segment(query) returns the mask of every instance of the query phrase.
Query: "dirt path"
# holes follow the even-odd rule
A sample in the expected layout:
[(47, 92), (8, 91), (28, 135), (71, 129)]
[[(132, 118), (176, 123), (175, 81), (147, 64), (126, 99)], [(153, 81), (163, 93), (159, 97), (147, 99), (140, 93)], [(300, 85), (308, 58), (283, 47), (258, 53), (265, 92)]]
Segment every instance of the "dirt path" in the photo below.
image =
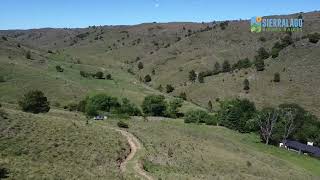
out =
[(123, 172), (126, 172), (128, 163), (133, 162), (134, 165), (133, 170), (141, 177), (143, 177), (143, 179), (152, 180), (154, 179), (146, 173), (142, 167), (142, 164), (140, 163), (138, 158), (135, 158), (136, 155), (139, 150), (141, 150), (142, 146), (138, 139), (132, 134), (126, 131), (120, 129), (112, 128), (116, 131), (119, 132), (124, 136), (125, 136), (130, 146), (131, 151), (130, 152), (130, 153), (125, 160), (125, 161), (122, 162), (120, 166), (120, 170)]

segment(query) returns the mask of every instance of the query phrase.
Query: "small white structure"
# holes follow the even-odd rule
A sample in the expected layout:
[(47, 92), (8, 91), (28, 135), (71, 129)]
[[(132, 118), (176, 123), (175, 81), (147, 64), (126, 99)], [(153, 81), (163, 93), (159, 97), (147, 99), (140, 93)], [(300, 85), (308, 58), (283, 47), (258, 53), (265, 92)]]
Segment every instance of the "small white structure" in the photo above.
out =
[(283, 143), (279, 143), (279, 147), (282, 148), (286, 148), (285, 144)]
[(314, 143), (312, 142), (307, 142), (308, 147), (309, 146), (313, 146)]

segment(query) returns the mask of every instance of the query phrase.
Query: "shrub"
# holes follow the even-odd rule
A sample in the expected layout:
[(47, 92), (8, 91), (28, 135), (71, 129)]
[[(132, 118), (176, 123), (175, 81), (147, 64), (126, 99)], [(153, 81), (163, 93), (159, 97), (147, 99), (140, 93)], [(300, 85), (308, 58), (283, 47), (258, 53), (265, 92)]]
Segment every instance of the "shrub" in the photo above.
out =
[(142, 114), (140, 110), (135, 104), (131, 103), (129, 99), (125, 98), (124, 99), (123, 97), (121, 106), (117, 109), (117, 113), (120, 114), (125, 114), (131, 116), (140, 116)]
[(129, 128), (129, 125), (126, 123), (122, 121), (119, 121), (117, 124), (118, 127), (123, 128)]
[(5, 76), (0, 76), (0, 83), (5, 82), (6, 82), (5, 78), (3, 77)]
[(152, 75), (155, 75), (155, 69), (152, 69)]
[(98, 79), (103, 79), (104, 74), (102, 73), (104, 72), (98, 71), (100, 72), (96, 72), (94, 75), (95, 78)]
[(219, 63), (220, 62), (216, 62), (214, 66), (213, 73), (215, 75), (220, 73), (221, 71), (221, 67)]
[(272, 81), (276, 82), (280, 82), (280, 73), (275, 73), (274, 76), (274, 80)]
[(187, 123), (204, 123), (210, 121), (212, 117), (205, 111), (201, 110), (191, 110), (193, 111), (188, 111), (185, 116), (184, 122)]
[(259, 71), (263, 71), (265, 68), (264, 60), (263, 60), (259, 58), (257, 60), (256, 58), (255, 64), (256, 70)]
[(138, 65), (138, 69), (140, 70), (144, 68), (144, 66), (142, 62), (139, 62)]
[(41, 113), (45, 113), (49, 111), (50, 110), (49, 101), (48, 103), (47, 97), (45, 97), (43, 92), (38, 90), (33, 90), (35, 91), (30, 91), (25, 94), (23, 98), (19, 101), (19, 105), (22, 109), (23, 111), (27, 112), (36, 113), (34, 114)]
[(158, 89), (161, 93), (163, 90), (163, 88), (161, 84), (157, 87), (157, 91)]
[(174, 91), (174, 87), (172, 85), (168, 84), (166, 87), (166, 92), (169, 93), (173, 92)]
[(106, 77), (107, 80), (111, 80), (112, 79), (112, 75), (111, 74), (107, 74)]
[(209, 100), (208, 104), (208, 108), (209, 112), (212, 112), (213, 108), (213, 106), (211, 100)]
[(266, 40), (266, 38), (262, 36), (260, 38), (259, 36), (259, 40), (262, 42), (265, 42)]
[(65, 70), (59, 65), (56, 66), (56, 71), (59, 72), (63, 72)]
[(8, 174), (9, 176), (9, 170), (5, 168), (1, 167), (0, 168), (0, 179), (5, 179), (9, 177)]
[(198, 79), (199, 83), (204, 83), (204, 73), (202, 71), (200, 74), (199, 72)]
[(228, 60), (225, 60), (222, 65), (222, 72), (230, 72), (231, 70), (231, 66)]
[(291, 36), (289, 35), (284, 36), (281, 40), (283, 48), (284, 47), (286, 47), (294, 43), (293, 42), (293, 41)]
[(258, 57), (263, 60), (269, 58), (270, 55), (269, 54), (263, 47), (260, 47), (258, 50)]
[(85, 78), (89, 77), (90, 74), (84, 71), (80, 71), (80, 73), (81, 77), (85, 77)]
[(31, 59), (31, 51), (27, 51), (26, 55), (25, 55), (27, 59)]
[(317, 43), (319, 41), (320, 37), (320, 33), (315, 33), (311, 34), (308, 34), (307, 36), (309, 40), (309, 42), (313, 43)]
[(2, 39), (5, 41), (8, 41), (7, 37), (3, 36), (2, 35)]
[(165, 101), (165, 97), (161, 95), (148, 95), (150, 96), (146, 96), (142, 104), (142, 109), (144, 114), (152, 116), (165, 116), (166, 113), (167, 105)]
[(185, 92), (181, 92), (179, 96), (181, 99), (186, 100), (187, 100), (187, 96)]
[(197, 77), (197, 76), (194, 70), (191, 70), (189, 73), (189, 80), (193, 82), (195, 82), (195, 81)]
[(149, 74), (144, 77), (144, 82), (147, 82), (145, 83), (150, 82), (152, 81), (150, 80), (152, 80), (150, 75)]
[(0, 118), (5, 119), (9, 118), (8, 117), (8, 114), (2, 109), (0, 109)]
[(244, 90), (248, 91), (250, 89), (249, 84), (249, 80), (247, 79), (245, 79), (243, 83), (244, 87)]
[(175, 99), (171, 101), (170, 101), (168, 105), (167, 111), (166, 113), (167, 117), (174, 118), (176, 118), (180, 116), (178, 109), (179, 110), (182, 106), (183, 101), (180, 99)]
[(252, 65), (249, 59), (247, 58), (246, 58), (244, 59), (239, 60), (236, 64), (233, 65), (233, 69), (240, 69), (252, 67), (250, 66)]
[(70, 103), (66, 106), (66, 110), (67, 109), (70, 111), (77, 111), (78, 109), (78, 104), (76, 103)]

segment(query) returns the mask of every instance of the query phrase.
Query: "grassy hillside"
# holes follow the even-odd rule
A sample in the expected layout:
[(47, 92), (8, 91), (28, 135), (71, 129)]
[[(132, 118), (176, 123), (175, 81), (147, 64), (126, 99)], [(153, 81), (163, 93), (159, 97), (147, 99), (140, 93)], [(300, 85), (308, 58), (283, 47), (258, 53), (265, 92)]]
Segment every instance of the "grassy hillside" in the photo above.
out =
[(9, 179), (120, 179), (121, 177), (119, 166), (121, 161), (129, 152), (129, 147), (126, 140), (118, 133), (93, 124), (86, 125), (83, 117), (79, 114), (72, 113), (55, 110), (51, 110), (47, 115), (36, 115), (25, 113), (12, 109), (4, 109), (8, 115), (7, 119), (0, 118), (0, 168), (6, 168), (9, 172)]
[[(308, 110), (319, 116), (319, 100), (315, 94), (319, 94), (318, 86), (319, 66), (318, 60), (319, 52), (319, 43), (315, 44), (309, 42), (301, 37), (313, 32), (320, 32), (319, 12), (302, 13), (304, 20), (303, 32), (293, 33), (292, 37), (294, 44), (287, 47), (281, 51), (279, 57), (274, 59), (270, 58), (266, 60), (266, 71), (257, 73), (254, 68), (232, 73), (225, 73), (214, 76), (206, 77), (203, 84), (188, 82), (188, 74), (190, 70), (194, 70), (198, 73), (202, 71), (212, 70), (215, 63), (227, 60), (232, 64), (240, 59), (247, 58), (253, 61), (258, 49), (263, 46), (269, 53), (273, 45), (283, 37), (286, 33), (250, 33), (249, 21), (243, 20), (230, 21), (223, 29), (220, 22), (200, 23), (149, 23), (132, 26), (96, 26), (80, 29), (43, 29), (0, 31), (0, 35), (7, 37), (7, 41), (0, 39), (0, 50), (1, 76), (8, 80), (0, 85), (1, 101), (15, 102), (22, 90), (24, 91), (35, 88), (43, 90), (54, 105), (63, 105), (80, 100), (88, 94), (99, 92), (106, 92), (114, 96), (129, 98), (139, 104), (146, 94), (160, 93), (154, 90), (161, 84), (164, 88), (168, 84), (172, 84), (176, 90), (170, 95), (177, 95), (181, 92), (186, 92), (189, 100), (205, 107), (209, 100), (245, 97), (255, 102), (260, 107), (275, 105), (287, 102), (298, 103)], [(113, 81), (80, 78), (79, 70), (93, 73), (99, 71), (112, 74)], [(245, 78), (249, 79), (251, 90), (247, 95), (243, 90), (243, 82)], [(274, 72), (279, 72), (281, 77), (280, 83), (271, 83)], [(152, 81), (146, 85), (140, 82), (147, 73), (151, 75)], [(62, 74), (55, 71), (55, 65), (61, 65), (65, 70)], [(144, 65), (143, 70), (138, 70), (137, 63), (141, 61)], [(26, 59), (25, 55), (30, 50), (33, 59)], [(293, 14), (286, 17), (298, 17), (299, 14)], [(261, 36), (266, 41), (260, 41)]]
[(319, 179), (320, 165), (318, 160), (305, 156), (301, 156), (295, 153), (274, 147), (261, 144), (258, 137), (253, 134), (240, 134), (222, 127), (216, 127), (186, 124), (179, 120), (166, 120), (161, 118), (147, 122), (136, 119), (128, 122), (130, 126), (129, 131), (138, 137), (145, 147), (147, 156), (144, 162), (145, 169), (155, 177), (163, 179), (267, 179)]

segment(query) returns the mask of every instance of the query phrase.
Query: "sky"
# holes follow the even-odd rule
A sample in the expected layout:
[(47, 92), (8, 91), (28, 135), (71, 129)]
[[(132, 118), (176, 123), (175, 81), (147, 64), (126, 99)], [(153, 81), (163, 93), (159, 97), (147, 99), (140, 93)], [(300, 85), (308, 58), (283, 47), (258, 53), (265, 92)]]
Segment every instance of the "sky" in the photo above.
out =
[(287, 14), (299, 12), (307, 12), (316, 10), (320, 10), (320, 0), (265, 0), (263, 1), (255, 0), (165, 0), (0, 0), (0, 30), (11, 29), (24, 29), (49, 27), (56, 28), (64, 28), (87, 27), (91, 25), (130, 25), (148, 22), (206, 22), (223, 20), (244, 19), (249, 19), (254, 16)]

